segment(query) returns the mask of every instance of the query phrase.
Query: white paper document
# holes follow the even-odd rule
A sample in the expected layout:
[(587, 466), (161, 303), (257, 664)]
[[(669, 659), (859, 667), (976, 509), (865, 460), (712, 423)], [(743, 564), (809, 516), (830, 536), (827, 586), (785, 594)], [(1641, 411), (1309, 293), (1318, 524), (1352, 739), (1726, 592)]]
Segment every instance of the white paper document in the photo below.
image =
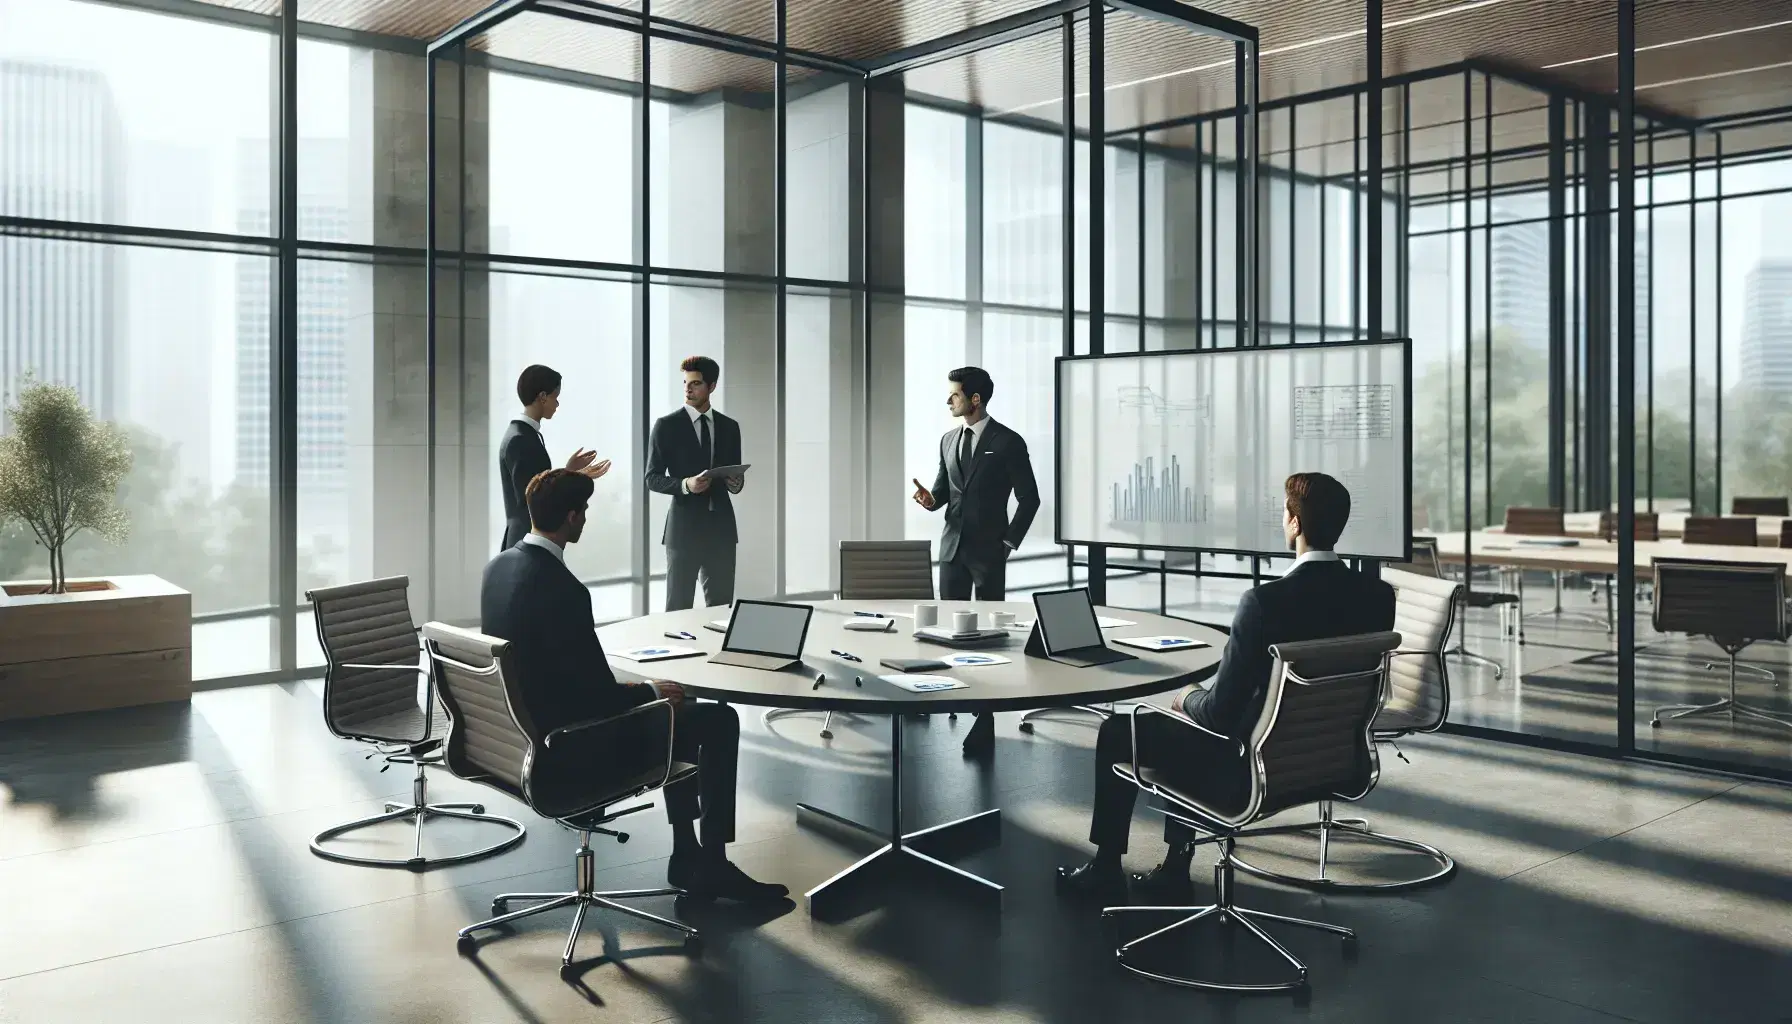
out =
[(649, 662), (700, 655), (702, 651), (687, 647), (667, 645), (640, 647), (611, 652), (612, 656), (635, 662)]
[(1210, 647), (1208, 643), (1181, 636), (1150, 636), (1141, 637), (1115, 638), (1114, 642), (1150, 651), (1165, 651), (1201, 648)]
[(966, 652), (951, 655), (938, 659), (954, 667), (969, 667), (993, 665), (1010, 664), (1012, 660), (999, 654), (976, 653)]
[(896, 674), (879, 676), (884, 681), (912, 692), (928, 692), (964, 688), (968, 688), (968, 683), (942, 676), (919, 674)]

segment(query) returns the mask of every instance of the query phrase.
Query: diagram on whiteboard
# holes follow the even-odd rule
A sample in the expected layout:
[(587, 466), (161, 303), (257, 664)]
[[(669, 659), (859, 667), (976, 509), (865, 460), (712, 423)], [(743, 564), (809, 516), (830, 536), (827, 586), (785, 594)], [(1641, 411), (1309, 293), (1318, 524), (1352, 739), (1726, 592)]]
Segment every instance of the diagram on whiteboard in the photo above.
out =
[(1405, 557), (1407, 517), (1406, 342), (1221, 349), (1063, 360), (1059, 363), (1059, 537), (1069, 542), (1155, 548), (1282, 552), (1283, 480), (1296, 471), (1325, 471), (1343, 482), (1352, 495), (1352, 515), (1338, 549), (1343, 553), (1386, 558)]

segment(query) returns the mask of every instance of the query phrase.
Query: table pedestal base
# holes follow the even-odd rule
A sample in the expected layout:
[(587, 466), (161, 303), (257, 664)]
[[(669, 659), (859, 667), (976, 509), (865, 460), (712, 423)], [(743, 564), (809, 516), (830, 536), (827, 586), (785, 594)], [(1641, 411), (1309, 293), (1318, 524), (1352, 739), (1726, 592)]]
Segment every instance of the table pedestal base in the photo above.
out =
[(798, 823), (832, 831), (877, 844), (873, 852), (808, 891), (804, 897), (812, 917), (833, 918), (861, 903), (867, 891), (885, 882), (904, 877), (930, 888), (947, 888), (955, 897), (1000, 909), (1003, 886), (940, 860), (999, 843), (1002, 824), (998, 808), (917, 831), (903, 832), (902, 807), (902, 716), (892, 716), (891, 772), (892, 804), (889, 827), (881, 829), (811, 805), (798, 803)]

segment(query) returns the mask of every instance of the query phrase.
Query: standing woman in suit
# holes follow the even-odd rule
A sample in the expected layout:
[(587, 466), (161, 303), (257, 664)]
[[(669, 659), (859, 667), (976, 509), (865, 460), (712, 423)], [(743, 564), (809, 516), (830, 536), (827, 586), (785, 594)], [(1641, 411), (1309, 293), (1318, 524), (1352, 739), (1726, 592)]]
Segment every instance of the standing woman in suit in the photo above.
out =
[[(537, 364), (526, 367), (519, 376), (516, 388), (523, 413), (509, 424), (500, 444), (499, 453), (500, 486), (504, 504), (506, 524), (500, 551), (508, 550), (530, 533), (531, 525), (526, 496), (527, 485), (535, 476), (552, 468), (542, 435), (542, 421), (553, 418), (558, 408), (562, 378), (558, 372), (546, 366)], [(611, 466), (610, 460), (595, 461), (595, 452), (580, 448), (567, 460), (565, 468), (585, 475), (594, 480), (603, 476)]]
[(744, 477), (728, 476), (723, 487), (702, 474), (713, 467), (742, 465), (742, 444), (739, 423), (712, 408), (710, 400), (719, 380), (719, 364), (708, 356), (692, 356), (683, 361), (685, 405), (657, 420), (651, 428), (644, 483), (652, 491), (672, 497), (662, 536), (667, 566), (666, 611), (692, 608), (699, 575), (703, 584), (705, 607), (728, 605), (733, 601), (738, 534), (731, 497), (744, 487)]
[[(946, 509), (941, 541), (939, 591), (943, 600), (1005, 601), (1006, 560), (1021, 545), (1041, 502), (1026, 443), (1018, 433), (991, 418), (985, 409), (993, 393), (993, 382), (986, 370), (965, 366), (948, 373), (947, 407), (963, 424), (946, 433), (939, 442), (940, 460), (934, 485), (930, 490), (915, 479), (914, 502), (927, 511)], [(993, 718), (981, 712), (963, 744), (967, 756), (982, 756), (994, 751)], [(1008, 507), (1011, 493), (1017, 506), (1011, 520)]]

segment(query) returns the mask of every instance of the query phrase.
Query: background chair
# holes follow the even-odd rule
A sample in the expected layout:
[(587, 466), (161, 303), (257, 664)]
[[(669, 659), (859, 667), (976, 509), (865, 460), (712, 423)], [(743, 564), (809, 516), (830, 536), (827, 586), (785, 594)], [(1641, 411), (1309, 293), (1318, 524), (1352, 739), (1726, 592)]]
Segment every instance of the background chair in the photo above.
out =
[[(1407, 563), (1389, 563), (1389, 568), (1442, 579), (1441, 564), (1437, 554), (1436, 539), (1428, 537), (1413, 537), (1412, 542), (1412, 560)], [(1505, 608), (1519, 605), (1519, 596), (1501, 591), (1471, 591), (1461, 587), (1459, 600), (1465, 608), (1500, 608), (1502, 612), (1502, 629), (1509, 634), (1513, 631), (1505, 622)], [(1442, 652), (1444, 656), (1455, 656), (1464, 661), (1481, 664), (1491, 669), (1496, 680), (1503, 679), (1504, 666), (1496, 660), (1469, 651), (1466, 646), (1467, 621), (1465, 615), (1461, 624), (1461, 634), (1455, 646)]]
[[(931, 541), (841, 541), (840, 546), (840, 600), (930, 602), (935, 596)], [(768, 723), (786, 717), (818, 713), (808, 709), (772, 708), (763, 713), (761, 722)], [(822, 739), (832, 739), (831, 721), (835, 711), (822, 712), (824, 719), (819, 734)]]
[[(422, 628), (426, 649), (451, 725), (444, 752), (445, 763), (457, 777), (484, 784), (526, 802), (534, 810), (579, 833), (574, 865), (576, 888), (570, 892), (501, 894), (492, 901), (493, 918), (460, 929), (456, 946), (464, 956), (477, 950), (472, 934), (569, 905), (576, 911), (561, 959), (561, 975), (571, 976), (576, 945), (588, 908), (601, 907), (676, 930), (685, 936), (687, 953), (697, 951), (698, 929), (619, 902), (628, 899), (684, 894), (675, 887), (609, 891), (596, 891), (592, 834), (605, 834), (625, 843), (629, 835), (606, 827), (619, 817), (652, 808), (649, 802), (612, 810), (614, 806), (695, 774), (698, 767), (672, 760), (674, 717), (669, 700), (655, 700), (609, 718), (572, 724), (542, 734), (520, 700), (507, 664), (508, 642), (432, 621)], [(636, 745), (642, 736), (664, 736), (643, 751)], [(509, 903), (533, 903), (520, 911), (506, 912)]]
[(1702, 544), (1755, 547), (1759, 545), (1758, 528), (1755, 518), (1739, 517), (1689, 516), (1685, 522), (1682, 539), (1685, 544)]
[[(1633, 526), (1633, 539), (1639, 541), (1653, 542), (1660, 540), (1659, 527), (1660, 513), (1639, 511), (1634, 513)], [(1615, 540), (1617, 532), (1617, 513), (1608, 510), (1599, 513), (1599, 532), (1602, 539), (1608, 541)]]
[[(408, 804), (388, 802), (383, 813), (322, 830), (309, 845), (316, 855), (341, 862), (422, 870), (435, 865), (465, 862), (498, 853), (522, 841), (525, 826), (511, 819), (486, 814), (482, 804), (427, 802), (425, 766), (440, 766), (445, 720), (439, 715), (434, 686), (420, 656), (417, 633), (408, 608), (408, 577), (396, 576), (371, 581), (309, 591), (319, 641), (326, 658), (323, 701), (325, 722), (335, 736), (372, 744), (376, 750), (367, 757), (381, 756), (390, 764), (413, 764), (412, 798)], [(500, 841), (462, 854), (428, 857), (423, 854), (424, 824), (433, 816), (500, 824), (513, 832)], [(413, 854), (406, 859), (358, 855), (328, 848), (327, 843), (359, 829), (408, 818), (413, 824)], [(420, 702), (418, 675), (425, 679)]]
[(1781, 497), (1733, 497), (1731, 511), (1732, 516), (1756, 516), (1785, 517), (1792, 516), (1792, 499)]
[[(1375, 742), (1395, 744), (1406, 735), (1436, 732), (1448, 717), (1450, 694), (1443, 649), (1452, 629), (1461, 586), (1452, 582), (1401, 570), (1384, 569), (1381, 578), (1395, 588), (1397, 596), (1395, 630), (1402, 638), (1401, 648), (1390, 654), (1388, 697), (1373, 722)], [(1318, 819), (1303, 827), (1317, 835), (1319, 851), (1316, 874), (1299, 876), (1258, 868), (1235, 856), (1234, 864), (1249, 874), (1286, 884), (1339, 891), (1387, 891), (1411, 888), (1443, 880), (1455, 872), (1455, 861), (1441, 850), (1416, 841), (1371, 831), (1363, 819), (1335, 819), (1331, 799), (1320, 800)], [(1389, 882), (1341, 882), (1326, 876), (1329, 847), (1334, 831), (1364, 842), (1422, 854), (1436, 863), (1436, 869), (1419, 877)]]
[[(1387, 695), (1389, 653), (1401, 644), (1397, 632), (1271, 646), (1274, 662), (1263, 707), (1246, 743), (1240, 745), (1238, 770), (1248, 776), (1243, 806), (1226, 807), (1177, 786), (1163, 773), (1145, 764), (1119, 764), (1113, 769), (1148, 794), (1168, 803), (1168, 815), (1208, 835), (1194, 842), (1220, 845), (1214, 873), (1215, 904), (1196, 907), (1107, 907), (1103, 918), (1136, 913), (1176, 913), (1176, 922), (1117, 946), (1116, 957), (1123, 968), (1151, 979), (1189, 987), (1241, 992), (1301, 989), (1307, 984), (1307, 966), (1258, 925), (1258, 920), (1273, 921), (1331, 932), (1353, 947), (1356, 936), (1350, 928), (1239, 907), (1234, 900), (1234, 848), (1240, 838), (1305, 830), (1305, 825), (1250, 828), (1252, 824), (1290, 807), (1330, 799), (1358, 800), (1373, 789), (1380, 771), (1371, 726)], [(1133, 951), (1159, 937), (1210, 916), (1235, 923), (1275, 951), (1296, 970), (1294, 980), (1246, 984), (1166, 974), (1144, 968), (1128, 958)], [(1134, 705), (1134, 729), (1140, 713), (1164, 714), (1204, 735), (1195, 742), (1233, 742), (1205, 730), (1186, 717), (1149, 705)]]
[(1508, 507), (1505, 512), (1504, 532), (1510, 535), (1525, 535), (1559, 537), (1565, 535), (1564, 512), (1559, 507)]
[[(1512, 536), (1563, 537), (1567, 535), (1564, 511), (1557, 507), (1514, 507), (1506, 508), (1503, 530), (1505, 534)], [(1565, 610), (1562, 603), (1564, 572), (1551, 570), (1554, 603), (1551, 610), (1527, 615), (1520, 611), (1520, 639), (1522, 643), (1522, 622), (1528, 618), (1577, 618), (1600, 626), (1609, 632), (1612, 628), (1609, 616), (1603, 618), (1586, 613)], [(1518, 602), (1522, 607), (1523, 570), (1515, 569), (1509, 573), (1515, 584), (1513, 590), (1521, 596)]]
[(1654, 564), (1656, 595), (1653, 622), (1656, 631), (1708, 637), (1728, 655), (1728, 696), (1707, 704), (1678, 704), (1656, 708), (1650, 725), (1658, 729), (1664, 720), (1723, 713), (1733, 722), (1739, 716), (1792, 728), (1792, 714), (1744, 704), (1736, 698), (1737, 656), (1754, 641), (1768, 640), (1783, 642), (1788, 638), (1784, 565), (1683, 559), (1657, 559)]

